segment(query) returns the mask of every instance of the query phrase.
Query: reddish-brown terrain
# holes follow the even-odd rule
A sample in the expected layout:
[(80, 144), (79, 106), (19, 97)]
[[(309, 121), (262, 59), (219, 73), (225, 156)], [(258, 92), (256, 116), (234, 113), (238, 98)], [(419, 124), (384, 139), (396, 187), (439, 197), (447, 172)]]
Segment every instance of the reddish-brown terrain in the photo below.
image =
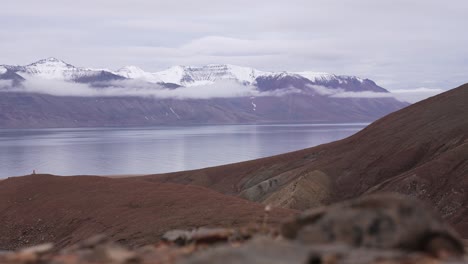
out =
[[(48, 242), (53, 242), (60, 247), (72, 244), (98, 234), (105, 234), (114, 240), (130, 246), (139, 246), (153, 243), (158, 240), (164, 232), (172, 229), (208, 226), (243, 226), (262, 223), (265, 212), (264, 206), (241, 199), (224, 195), (202, 187), (172, 184), (152, 183), (128, 179), (113, 179), (102, 177), (79, 176), (73, 177), (63, 177), (47, 175), (32, 175), (0, 181), (0, 249), (11, 249)], [(269, 214), (268, 223), (276, 224), (295, 213), (291, 210), (277, 209)]]
[[(37, 175), (8, 179), (0, 182), (0, 248), (11, 248), (51, 241), (63, 246), (76, 242), (97, 233), (106, 233), (114, 239), (131, 246), (143, 245), (157, 240), (164, 231), (176, 228), (187, 228), (201, 226), (237, 226), (259, 222), (264, 214), (263, 206), (252, 201), (286, 208), (303, 209), (379, 191), (396, 191), (418, 197), (432, 204), (464, 237), (468, 236), (468, 84), (418, 103), (380, 119), (352, 137), (339, 141), (299, 151), (262, 159), (217, 167), (168, 174), (114, 179), (98, 177), (57, 177), (45, 175)], [(269, 219), (274, 223), (295, 213), (287, 209), (275, 209)]]
[(262, 159), (229, 165), (192, 171), (142, 177), (150, 181), (171, 182), (204, 186), (229, 195), (237, 195), (255, 201), (297, 209), (301, 209), (359, 196), (365, 193), (380, 191), (393, 191), (413, 195), (427, 201), (438, 209), (464, 236), (468, 236), (468, 83), (457, 88), (415, 104), (378, 120), (360, 132), (346, 139), (339, 141), (299, 151)]

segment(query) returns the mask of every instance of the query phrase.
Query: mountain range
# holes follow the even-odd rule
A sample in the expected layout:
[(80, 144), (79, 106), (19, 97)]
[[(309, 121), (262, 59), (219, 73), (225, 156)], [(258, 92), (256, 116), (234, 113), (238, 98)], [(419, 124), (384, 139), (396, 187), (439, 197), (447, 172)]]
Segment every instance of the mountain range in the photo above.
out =
[[(34, 76), (47, 79), (54, 79), (78, 82), (91, 82), (130, 79), (142, 80), (149, 83), (166, 84), (172, 84), (182, 86), (193, 86), (213, 84), (221, 80), (230, 80), (238, 82), (245, 85), (254, 85), (262, 80), (271, 79), (292, 78), (305, 79), (314, 84), (332, 88), (340, 88), (346, 91), (360, 91), (389, 92), (368, 79), (364, 79), (354, 76), (343, 76), (326, 73), (316, 72), (270, 72), (262, 71), (251, 68), (225, 64), (213, 64), (202, 66), (174, 66), (162, 71), (156, 72), (147, 72), (136, 66), (126, 66), (115, 71), (107, 69), (98, 69), (77, 67), (58, 59), (51, 57), (52, 58), (43, 59), (25, 66), (0, 65), (0, 74), (4, 74), (8, 72), (15, 73), (23, 78)], [(14, 79), (13, 74), (9, 78)], [(15, 77), (20, 81), (21, 77)]]
[(313, 72), (268, 72), (246, 67), (224, 64), (212, 64), (204, 66), (175, 66), (159, 72), (147, 72), (135, 66), (127, 66), (115, 71), (107, 69), (97, 69), (77, 67), (55, 58), (47, 58), (25, 66), (0, 65), (0, 110), (0, 127), (7, 128), (26, 127), (122, 126), (190, 124), (260, 123), (332, 122), (368, 122), (408, 105), (393, 98), (391, 94), (371, 80), (356, 77)]

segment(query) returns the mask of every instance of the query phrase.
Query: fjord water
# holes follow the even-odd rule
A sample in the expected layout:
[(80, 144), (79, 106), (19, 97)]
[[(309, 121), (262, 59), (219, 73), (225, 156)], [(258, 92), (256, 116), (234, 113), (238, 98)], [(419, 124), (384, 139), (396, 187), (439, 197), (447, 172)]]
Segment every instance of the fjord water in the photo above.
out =
[(158, 173), (194, 169), (254, 159), (306, 148), (341, 139), (351, 135), (364, 128), (367, 124), (296, 124), (274, 125), (230, 125), (130, 128), (83, 128), (61, 129), (24, 129), (18, 130), (0, 129), (0, 178), (30, 174), (34, 169), (38, 173), (48, 173), (62, 175), (81, 175), (86, 174), (105, 175), (140, 174)]

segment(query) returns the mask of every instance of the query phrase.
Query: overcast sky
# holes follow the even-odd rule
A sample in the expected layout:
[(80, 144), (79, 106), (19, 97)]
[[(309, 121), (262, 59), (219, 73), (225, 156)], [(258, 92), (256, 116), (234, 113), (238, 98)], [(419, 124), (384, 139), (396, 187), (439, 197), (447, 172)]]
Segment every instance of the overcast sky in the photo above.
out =
[(126, 65), (136, 65), (148, 71), (157, 71), (173, 65), (201, 65), (211, 63), (227, 63), (274, 71), (284, 70), (291, 71), (311, 70), (359, 76), (372, 79), (389, 90), (422, 92), (439, 91), (454, 87), (468, 81), (468, 36), (466, 32), (468, 24), (468, 1), (464, 0), (294, 0), (283, 1), (259, 0), (222, 1), (218, 0), (145, 0), (72, 0), (17, 0), (2, 2), (0, 12), (0, 64), (27, 64), (42, 58), (53, 56), (78, 66), (111, 68), (116, 69)]

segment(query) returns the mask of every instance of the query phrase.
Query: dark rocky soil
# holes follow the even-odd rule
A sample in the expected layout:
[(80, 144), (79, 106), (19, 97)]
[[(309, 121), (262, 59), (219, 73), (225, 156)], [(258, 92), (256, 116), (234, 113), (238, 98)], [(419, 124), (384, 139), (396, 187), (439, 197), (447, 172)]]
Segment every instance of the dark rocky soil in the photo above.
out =
[(235, 229), (225, 228), (210, 229), (204, 228), (190, 231), (176, 230), (165, 233), (161, 242), (134, 249), (129, 249), (98, 236), (80, 242), (68, 248), (56, 251), (51, 243), (12, 252), (0, 252), (0, 262), (8, 264), (51, 264), (106, 263), (110, 264), (169, 263), (197, 264), (208, 263), (313, 263), (334, 264), (357, 263), (364, 264), (403, 263), (407, 264), (428, 263), (467, 263), (468, 259), (462, 242), (452, 230), (441, 221), (439, 216), (435, 214), (423, 204), (409, 197), (386, 194), (382, 195), (365, 197), (355, 200), (305, 212), (283, 224), (281, 230), (267, 224), (253, 228), (239, 228)]
[[(224, 195), (202, 187), (172, 184), (153, 183), (135, 180), (85, 176), (65, 177), (46, 175), (33, 175), (7, 179), (0, 182), (0, 249), (15, 249), (51, 241), (58, 247), (68, 246), (98, 234), (106, 234), (110, 239), (131, 247), (146, 245), (158, 241), (163, 233), (172, 229), (183, 229), (207, 226), (237, 227), (260, 224), (263, 220), (264, 206), (238, 198)], [(269, 217), (269, 223), (276, 224), (296, 213), (292, 210), (284, 209), (275, 209)]]

